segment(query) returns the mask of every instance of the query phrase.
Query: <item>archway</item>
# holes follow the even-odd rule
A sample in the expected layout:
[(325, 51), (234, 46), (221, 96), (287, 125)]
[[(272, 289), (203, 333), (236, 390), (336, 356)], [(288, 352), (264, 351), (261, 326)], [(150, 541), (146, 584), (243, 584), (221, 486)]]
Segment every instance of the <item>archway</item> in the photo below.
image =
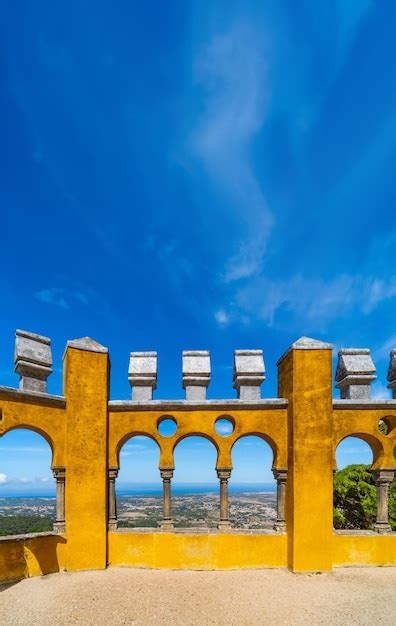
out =
[(356, 436), (349, 436), (340, 442), (336, 450), (336, 456), (337, 470), (334, 475), (334, 527), (341, 530), (366, 529), (372, 528), (376, 520), (377, 506), (377, 492), (373, 476), (370, 470), (373, 460), (373, 451), (367, 442)]
[(250, 529), (272, 529), (276, 521), (276, 483), (271, 469), (273, 462), (273, 452), (268, 443), (258, 436), (248, 435), (237, 440), (232, 449), (232, 460), (233, 468), (229, 483), (230, 518), (232, 527)]
[(175, 467), (172, 485), (172, 512), (174, 528), (212, 528), (217, 527), (219, 520), (219, 486), (216, 471), (217, 451), (214, 445), (207, 438), (200, 436), (190, 436), (185, 438), (176, 445), (174, 452), (174, 461)]
[(131, 528), (158, 528), (162, 518), (162, 483), (158, 467), (159, 463), (159, 446), (154, 440), (146, 436), (138, 435), (130, 438), (125, 442), (120, 451), (120, 468), (116, 483), (118, 527)]
[(39, 532), (52, 531), (55, 520), (56, 506), (55, 483), (51, 469), (52, 459), (52, 451), (50, 445), (43, 436), (30, 429), (14, 429), (4, 434), (0, 439), (0, 535), (14, 535)]

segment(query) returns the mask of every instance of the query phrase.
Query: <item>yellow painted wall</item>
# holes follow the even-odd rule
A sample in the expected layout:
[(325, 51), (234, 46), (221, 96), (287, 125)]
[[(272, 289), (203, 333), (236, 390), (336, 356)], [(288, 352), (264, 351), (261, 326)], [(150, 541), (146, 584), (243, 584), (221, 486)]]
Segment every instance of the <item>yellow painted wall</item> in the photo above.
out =
[(3, 582), (10, 580), (16, 580), (32, 576), (41, 575), (58, 572), (66, 568), (66, 542), (65, 538), (61, 536), (51, 535), (42, 536), (38, 535), (29, 537), (5, 539), (6, 538), (0, 538), (0, 580)]
[(67, 426), (66, 507), (66, 523), (68, 544), (67, 557), (67, 570), (98, 569), (106, 567), (107, 501), (107, 427), (108, 375), (108, 357), (107, 353), (69, 347), (66, 354), (64, 383), (67, 400), (66, 416)]
[(303, 348), (291, 350), (279, 363), (279, 393), (289, 399), (288, 416), (289, 433), (288, 448), (287, 531), (289, 536), (288, 551), (288, 565), (294, 571), (327, 571), (332, 569), (333, 493), (333, 476), (332, 467), (333, 461), (331, 375), (331, 349), (308, 349)]
[(334, 534), (333, 539), (333, 566), (396, 566), (396, 533), (382, 535), (363, 535), (352, 535)]
[[(335, 565), (396, 565), (396, 535), (340, 535), (332, 532), (333, 471), (336, 447), (343, 438), (353, 434), (366, 440), (374, 452), (374, 468), (395, 468), (392, 450), (396, 445), (396, 406), (375, 407), (332, 403), (331, 348), (319, 344), (309, 349), (297, 342), (279, 363), (279, 397), (289, 400), (278, 405), (234, 404), (225, 409), (215, 405), (174, 405), (171, 412), (159, 404), (143, 407), (135, 403), (109, 404), (109, 362), (107, 350), (89, 339), (69, 342), (64, 363), (64, 397), (27, 393), (0, 387), (0, 436), (15, 428), (30, 428), (43, 435), (53, 450), (52, 466), (66, 469), (66, 533), (64, 537), (53, 535), (0, 540), (0, 580), (8, 580), (66, 569), (71, 571), (104, 568), (107, 564), (146, 567), (195, 568), (203, 569), (288, 566), (292, 571), (328, 571)], [(218, 452), (217, 468), (232, 468), (232, 446), (240, 437), (251, 434), (259, 435), (270, 444), (274, 453), (273, 468), (288, 469), (286, 518), (288, 534), (206, 533), (202, 534), (123, 531), (107, 533), (107, 471), (119, 467), (119, 449), (128, 438), (139, 434), (147, 435), (157, 441), (160, 449), (160, 468), (174, 468), (174, 448), (185, 436), (202, 435), (213, 442)], [(162, 437), (158, 432), (159, 421), (169, 415), (177, 421), (178, 429), (173, 437)], [(228, 416), (235, 425), (233, 434), (223, 437), (216, 434), (215, 427), (216, 419)], [(387, 436), (378, 431), (378, 421), (384, 417), (390, 427)]]
[(285, 534), (212, 534), (137, 532), (117, 532), (109, 532), (109, 564), (115, 566), (127, 566), (153, 568), (196, 569), (210, 570), (215, 569), (260, 568), (287, 567), (287, 538)]

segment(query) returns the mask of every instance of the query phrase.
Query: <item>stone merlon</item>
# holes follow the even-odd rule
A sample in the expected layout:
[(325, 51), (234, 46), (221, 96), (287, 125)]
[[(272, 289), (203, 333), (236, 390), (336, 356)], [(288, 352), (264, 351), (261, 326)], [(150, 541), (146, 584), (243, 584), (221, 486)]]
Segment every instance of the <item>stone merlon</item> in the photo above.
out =
[(335, 378), (337, 382), (336, 386), (340, 391), (340, 399), (371, 399), (371, 382), (377, 378), (374, 374), (376, 370), (369, 349), (361, 348), (345, 348), (338, 351), (338, 360), (336, 374)]
[(128, 379), (132, 389), (132, 400), (139, 401), (147, 401), (152, 400), (153, 392), (157, 387), (157, 352), (131, 352), (130, 357), (128, 375)]
[(388, 371), (387, 376), (388, 383), (388, 387), (392, 390), (393, 399), (396, 399), (396, 349), (392, 349), (390, 353), (390, 359)]
[(30, 391), (47, 392), (47, 378), (52, 372), (52, 363), (51, 340), (47, 337), (21, 330), (16, 331), (14, 360), (15, 362), (15, 372), (19, 374), (20, 378), (20, 389)]
[(186, 400), (191, 401), (201, 401), (206, 399), (206, 390), (210, 382), (211, 374), (210, 355), (209, 351), (183, 351), (182, 356), (182, 385), (186, 392)]
[(261, 398), (261, 392), (260, 387), (265, 378), (265, 368), (263, 354), (263, 350), (235, 350), (234, 355), (233, 386), (237, 391), (238, 398), (242, 400), (256, 400)]

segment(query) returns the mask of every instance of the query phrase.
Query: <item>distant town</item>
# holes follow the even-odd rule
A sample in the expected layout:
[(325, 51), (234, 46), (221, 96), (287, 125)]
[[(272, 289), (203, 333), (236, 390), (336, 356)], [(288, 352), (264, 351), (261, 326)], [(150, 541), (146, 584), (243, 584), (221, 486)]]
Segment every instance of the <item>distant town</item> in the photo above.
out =
[[(34, 532), (50, 531), (55, 518), (55, 497), (0, 497), (0, 535), (10, 535)], [(272, 529), (276, 518), (276, 493), (258, 492), (248, 492), (232, 493), (229, 498), (230, 520), (233, 527), (243, 529)], [(194, 493), (172, 496), (172, 515), (175, 528), (192, 528), (197, 529), (216, 528), (219, 516), (219, 497), (217, 493)], [(119, 528), (159, 528), (162, 517), (162, 498), (160, 494), (150, 495), (122, 495), (117, 497), (118, 522)]]

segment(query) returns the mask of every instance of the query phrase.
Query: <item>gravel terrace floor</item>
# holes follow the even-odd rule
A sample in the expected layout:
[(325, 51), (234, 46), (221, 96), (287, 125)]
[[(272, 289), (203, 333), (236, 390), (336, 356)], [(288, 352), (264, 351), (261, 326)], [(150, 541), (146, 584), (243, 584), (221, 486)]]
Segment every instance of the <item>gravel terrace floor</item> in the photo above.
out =
[(0, 587), (0, 621), (2, 625), (17, 624), (64, 625), (75, 624), (94, 625), (136, 624), (199, 625), (203, 624), (234, 625), (268, 624), (272, 625), (315, 624), (338, 625), (396, 625), (396, 568), (340, 568), (329, 574), (293, 574), (284, 570), (192, 571), (154, 570), (110, 568), (104, 571), (90, 571), (75, 573), (62, 573), (33, 578)]

